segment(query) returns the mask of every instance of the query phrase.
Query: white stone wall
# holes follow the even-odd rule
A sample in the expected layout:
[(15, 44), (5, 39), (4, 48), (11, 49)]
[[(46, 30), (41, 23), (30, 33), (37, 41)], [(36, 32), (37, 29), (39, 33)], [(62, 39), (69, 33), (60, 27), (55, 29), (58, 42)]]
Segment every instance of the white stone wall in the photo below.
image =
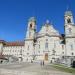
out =
[[(73, 16), (71, 11), (67, 11), (69, 12), (66, 12), (65, 17), (65, 38), (66, 42), (65, 49), (65, 55), (68, 56), (75, 56), (75, 26)], [(68, 19), (70, 19), (70, 23), (68, 23)]]
[(33, 44), (33, 40), (29, 40), (31, 41), (25, 41), (25, 45), (24, 49), (25, 51), (23, 53), (23, 61), (29, 61), (29, 63), (32, 59), (33, 61), (34, 49)]
[[(38, 37), (36, 46), (35, 50), (37, 57), (36, 59), (38, 60), (42, 60), (40, 59), (44, 60), (45, 54), (46, 53), (48, 53), (48, 59), (49, 61), (53, 59), (51, 58), (59, 58), (60, 57), (62, 53), (62, 49), (60, 44), (60, 40), (59, 37), (53, 37), (45, 36), (40, 38), (39, 39)], [(48, 48), (45, 47), (46, 43), (46, 40), (49, 40), (47, 41), (48, 45)], [(53, 55), (53, 49), (55, 51), (55, 55)], [(39, 46), (40, 46), (40, 47), (39, 48)]]
[(70, 25), (68, 23), (65, 27), (65, 31), (66, 37), (70, 37), (75, 36), (75, 26), (74, 25)]
[(12, 55), (19, 58), (21, 56), (21, 52), (25, 51), (24, 50), (24, 46), (4, 46), (3, 49), (3, 54), (6, 55)]
[[(66, 55), (69, 56), (75, 56), (75, 38), (67, 38), (66, 41), (66, 50), (65, 48), (66, 52)], [(73, 54), (72, 55), (72, 53), (73, 53)]]
[(0, 54), (3, 50), (3, 43), (0, 43)]

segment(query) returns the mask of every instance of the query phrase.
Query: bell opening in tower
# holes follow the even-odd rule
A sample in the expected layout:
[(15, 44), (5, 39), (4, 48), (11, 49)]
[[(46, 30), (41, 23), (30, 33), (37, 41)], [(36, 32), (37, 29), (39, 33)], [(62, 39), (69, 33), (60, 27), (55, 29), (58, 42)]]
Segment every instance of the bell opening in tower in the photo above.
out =
[(71, 19), (68, 18), (67, 21), (69, 23), (71, 23)]
[(32, 28), (32, 24), (30, 24), (30, 28)]

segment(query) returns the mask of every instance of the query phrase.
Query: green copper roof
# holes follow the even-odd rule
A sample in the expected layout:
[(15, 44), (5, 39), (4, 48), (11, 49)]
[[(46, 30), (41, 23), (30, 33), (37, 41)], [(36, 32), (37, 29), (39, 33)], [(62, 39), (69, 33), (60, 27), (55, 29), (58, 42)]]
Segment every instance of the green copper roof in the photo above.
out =
[(66, 11), (65, 13), (65, 17), (66, 15), (71, 16), (72, 16), (72, 12), (70, 11)]
[(31, 17), (28, 21), (32, 21), (36, 22), (36, 21), (35, 17)]

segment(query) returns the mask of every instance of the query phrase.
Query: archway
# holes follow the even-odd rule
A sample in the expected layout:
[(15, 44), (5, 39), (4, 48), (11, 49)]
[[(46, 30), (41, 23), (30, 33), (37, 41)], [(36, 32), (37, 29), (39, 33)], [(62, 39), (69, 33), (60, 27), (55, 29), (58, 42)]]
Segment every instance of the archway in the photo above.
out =
[(45, 58), (44, 56), (45, 61), (48, 61), (48, 53), (45, 53)]

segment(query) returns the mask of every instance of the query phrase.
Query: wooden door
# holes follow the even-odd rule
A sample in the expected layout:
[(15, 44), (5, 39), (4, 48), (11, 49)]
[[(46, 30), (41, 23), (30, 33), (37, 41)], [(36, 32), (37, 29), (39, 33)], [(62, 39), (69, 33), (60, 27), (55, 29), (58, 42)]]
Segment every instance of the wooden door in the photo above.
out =
[(48, 61), (48, 53), (45, 53), (45, 60)]

